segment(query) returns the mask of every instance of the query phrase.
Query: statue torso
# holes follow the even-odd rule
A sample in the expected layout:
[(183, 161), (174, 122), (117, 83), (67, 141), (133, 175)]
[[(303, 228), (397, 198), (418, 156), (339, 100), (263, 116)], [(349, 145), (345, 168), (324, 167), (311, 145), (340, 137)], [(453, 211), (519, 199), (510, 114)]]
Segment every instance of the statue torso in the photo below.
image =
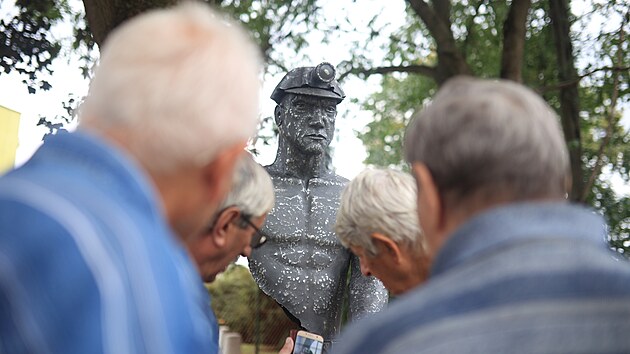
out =
[(269, 214), (262, 230), (269, 239), (261, 248), (254, 250), (250, 258), (250, 268), (255, 279), (262, 290), (271, 296), (294, 316), (298, 318), (304, 328), (330, 338), (337, 334), (341, 317), (341, 309), (350, 257), (350, 253), (339, 242), (334, 232), (334, 226), (341, 192), (347, 180), (334, 175), (329, 178), (313, 178), (306, 181), (296, 178), (281, 176), (274, 176), (272, 171), (272, 177), (276, 194), (276, 204)]

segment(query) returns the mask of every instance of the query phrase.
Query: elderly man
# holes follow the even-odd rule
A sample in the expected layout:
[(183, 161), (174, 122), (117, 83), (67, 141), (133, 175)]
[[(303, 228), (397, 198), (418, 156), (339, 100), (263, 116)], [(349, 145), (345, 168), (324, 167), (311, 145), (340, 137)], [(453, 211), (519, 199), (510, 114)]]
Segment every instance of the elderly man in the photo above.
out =
[(417, 286), (427, 277), (428, 267), (425, 255), (425, 241), (418, 224), (416, 201), (416, 186), (413, 177), (407, 173), (390, 169), (367, 169), (355, 177), (346, 187), (342, 195), (335, 228), (338, 236), (344, 246), (349, 248), (359, 259), (362, 273), (366, 276), (374, 276), (383, 282), (384, 286), (394, 295), (399, 295)]
[[(269, 237), (267, 243), (252, 253), (249, 264), (254, 278), (262, 290), (273, 298), (306, 330), (324, 336), (326, 349), (340, 330), (344, 295), (348, 294), (351, 320), (367, 314), (380, 311), (387, 302), (387, 294), (382, 284), (374, 277), (366, 277), (361, 274), (358, 259), (342, 246), (332, 229), (339, 204), (339, 196), (347, 180), (332, 172), (328, 147), (333, 137), (337, 106), (346, 97), (335, 79), (335, 68), (326, 62), (314, 67), (300, 67), (289, 72), (278, 84), (270, 97), (277, 103), (274, 113), (279, 132), (278, 153), (273, 164), (266, 167), (273, 180), (276, 193), (276, 204), (270, 213), (263, 230)], [(350, 284), (346, 286), (348, 270), (351, 269)]]
[(78, 132), (51, 137), (23, 167), (0, 178), (0, 353), (217, 353), (218, 326), (207, 305), (209, 298), (180, 240), (201, 232), (229, 190), (235, 164), (249, 136), (256, 130), (259, 62), (258, 50), (238, 25), (230, 23), (201, 4), (187, 3), (171, 9), (150, 11), (127, 22), (109, 35), (81, 112)]
[(187, 247), (195, 262), (204, 282), (210, 282), (240, 255), (248, 257), (253, 249), (258, 248), (266, 241), (266, 237), (260, 231), (267, 214), (274, 205), (274, 191), (272, 182), (267, 172), (247, 154), (238, 163), (235, 172), (234, 182), (230, 192), (213, 217), (208, 229), (196, 236), (189, 239), (187, 243)]
[(412, 167), (418, 186), (418, 208), (420, 224), (426, 237), (428, 255), (432, 261), (428, 283), (411, 291), (381, 314), (375, 315), (351, 329), (341, 337), (336, 353), (630, 353), (630, 339), (626, 334), (630, 329), (630, 264), (616, 260), (605, 242), (605, 225), (601, 217), (587, 208), (570, 205), (566, 202), (568, 154), (557, 117), (549, 106), (533, 92), (514, 82), (457, 78), (446, 83), (428, 107), (415, 117), (405, 136), (405, 154)]

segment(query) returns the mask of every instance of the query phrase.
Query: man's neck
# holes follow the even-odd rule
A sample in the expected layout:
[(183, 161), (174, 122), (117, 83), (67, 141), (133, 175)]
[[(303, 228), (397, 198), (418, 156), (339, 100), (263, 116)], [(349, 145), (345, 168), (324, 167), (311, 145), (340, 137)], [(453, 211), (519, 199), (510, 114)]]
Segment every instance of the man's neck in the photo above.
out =
[(278, 151), (276, 159), (272, 165), (274, 170), (287, 176), (308, 180), (312, 178), (329, 176), (331, 173), (329, 158), (325, 152), (321, 154), (305, 154), (299, 151), (292, 146), (281, 139), (279, 143)]

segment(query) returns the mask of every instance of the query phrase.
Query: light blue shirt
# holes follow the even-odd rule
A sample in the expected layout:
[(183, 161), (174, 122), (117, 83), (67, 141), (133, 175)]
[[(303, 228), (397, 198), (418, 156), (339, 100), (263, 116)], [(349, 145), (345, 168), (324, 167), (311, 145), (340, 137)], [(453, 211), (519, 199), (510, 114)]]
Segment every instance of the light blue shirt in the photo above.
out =
[(154, 189), (145, 174), (119, 150), (98, 137), (82, 133), (63, 133), (49, 139), (24, 166), (0, 178), (0, 353), (157, 353), (218, 353), (218, 327), (209, 305), (210, 300), (190, 260), (166, 222)]

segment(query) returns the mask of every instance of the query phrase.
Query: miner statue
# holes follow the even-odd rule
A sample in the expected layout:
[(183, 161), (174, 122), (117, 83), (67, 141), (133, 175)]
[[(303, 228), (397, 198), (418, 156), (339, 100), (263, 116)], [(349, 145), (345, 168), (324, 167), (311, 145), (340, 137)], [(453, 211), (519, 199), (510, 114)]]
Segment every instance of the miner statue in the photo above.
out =
[(267, 237), (267, 242), (252, 252), (249, 264), (254, 278), (262, 290), (277, 301), (284, 309), (303, 329), (323, 336), (325, 341), (324, 349), (328, 351), (341, 326), (344, 297), (347, 295), (350, 321), (381, 310), (386, 306), (388, 299), (387, 291), (376, 278), (361, 275), (359, 259), (341, 245), (333, 231), (341, 192), (348, 180), (335, 174), (332, 168), (328, 148), (334, 134), (337, 105), (346, 97), (335, 78), (335, 69), (331, 64), (323, 62), (315, 67), (299, 67), (286, 74), (273, 91), (271, 98), (277, 103), (274, 114), (279, 133), (278, 149), (275, 161), (266, 168), (273, 180), (276, 196), (276, 204), (269, 214), (262, 231)]

